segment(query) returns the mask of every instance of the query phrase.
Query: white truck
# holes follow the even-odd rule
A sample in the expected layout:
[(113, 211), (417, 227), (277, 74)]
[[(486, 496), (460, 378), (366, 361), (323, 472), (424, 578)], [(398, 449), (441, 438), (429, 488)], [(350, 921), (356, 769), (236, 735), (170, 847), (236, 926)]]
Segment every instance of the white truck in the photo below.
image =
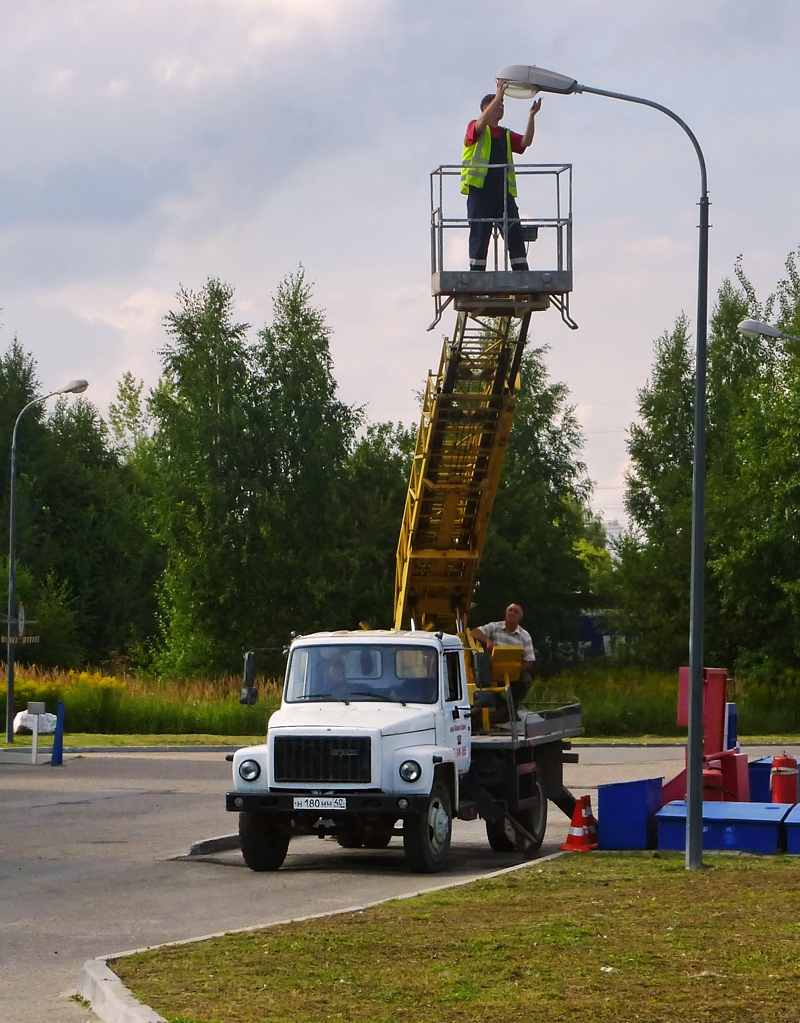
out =
[(578, 758), (568, 751), (571, 738), (582, 733), (579, 704), (523, 714), (485, 734), (473, 734), (473, 713), (480, 714), (480, 698), (470, 706), (463, 642), (457, 635), (420, 631), (323, 632), (294, 639), (290, 647), (282, 705), (270, 719), (266, 743), (239, 749), (233, 756), (233, 790), (227, 793), (226, 809), (239, 814), (239, 831), (245, 863), (255, 871), (278, 870), (285, 858), (293, 834), (333, 835), (342, 847), (384, 848), (394, 836), (401, 836), (410, 869), (427, 874), (443, 868), (450, 848), (453, 818), (484, 821), (492, 849), (533, 854), (540, 846), (545, 834), (548, 798), (571, 817), (576, 801), (563, 786), (562, 765)]
[[(342, 846), (380, 848), (401, 834), (410, 867), (419, 872), (439, 871), (448, 856), (453, 818), (485, 820), (488, 839), (495, 850), (534, 852), (544, 839), (548, 799), (571, 818), (576, 801), (562, 784), (562, 763), (577, 760), (568, 740), (582, 733), (579, 704), (517, 714), (508, 687), (516, 678), (479, 650), (467, 626), (493, 505), (512, 428), (516, 396), (532, 314), (555, 306), (573, 329), (568, 302), (572, 284), (571, 166), (517, 164), (516, 175), (552, 182), (555, 205), (546, 215), (519, 220), (528, 243), (549, 232), (556, 244), (538, 249), (553, 262), (533, 271), (508, 270), (509, 256), (495, 238), (494, 268), (479, 272), (447, 269), (445, 257), (463, 250), (450, 245), (452, 229), (471, 230), (470, 221), (446, 207), (461, 176), (461, 165), (439, 167), (431, 176), (431, 286), (438, 320), (451, 302), (458, 315), (452, 335), (444, 338), (439, 370), (428, 375), (397, 551), (393, 630), (323, 633), (296, 638), (291, 645), (281, 708), (270, 719), (266, 744), (240, 749), (233, 757), (233, 790), (227, 794), (227, 810), (239, 813), (241, 845), (246, 863), (254, 870), (278, 870), (294, 833), (334, 835)], [(255, 698), (253, 652), (247, 655), (243, 703)]]

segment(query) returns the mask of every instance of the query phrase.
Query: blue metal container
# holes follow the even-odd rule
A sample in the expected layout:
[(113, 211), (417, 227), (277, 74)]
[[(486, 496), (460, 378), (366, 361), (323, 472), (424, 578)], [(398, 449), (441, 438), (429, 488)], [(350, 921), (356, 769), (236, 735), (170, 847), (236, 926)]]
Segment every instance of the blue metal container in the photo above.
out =
[(800, 855), (800, 804), (796, 804), (792, 809), (785, 819), (784, 824), (786, 829), (787, 845), (787, 852), (791, 855)]
[(646, 779), (600, 785), (598, 789), (598, 844), (600, 849), (636, 849), (655, 848), (657, 843), (656, 813), (661, 805), (662, 778)]
[(754, 802), (762, 802), (766, 803), (771, 801), (770, 778), (773, 758), (771, 756), (751, 761), (748, 766), (750, 789), (750, 799)]
[[(792, 804), (721, 802), (707, 802), (703, 801), (703, 849), (737, 851), (770, 855), (778, 852), (781, 824), (792, 808)], [(657, 814), (659, 849), (684, 851), (685, 847), (686, 819), (686, 801), (674, 801), (663, 807)]]
[(724, 739), (723, 748), (726, 750), (738, 747), (738, 709), (735, 703), (730, 702), (726, 703)]

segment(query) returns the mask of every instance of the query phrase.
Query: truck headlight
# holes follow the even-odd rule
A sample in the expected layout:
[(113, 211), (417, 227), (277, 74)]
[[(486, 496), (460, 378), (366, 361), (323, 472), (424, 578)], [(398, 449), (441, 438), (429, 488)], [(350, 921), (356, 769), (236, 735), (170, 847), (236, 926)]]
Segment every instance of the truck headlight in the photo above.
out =
[(399, 766), (399, 774), (404, 781), (411, 783), (415, 782), (420, 779), (422, 772), (422, 767), (416, 760), (406, 760)]
[(241, 762), (238, 769), (239, 774), (242, 779), (248, 782), (255, 781), (259, 776), (261, 772), (261, 768), (257, 761), (248, 759)]

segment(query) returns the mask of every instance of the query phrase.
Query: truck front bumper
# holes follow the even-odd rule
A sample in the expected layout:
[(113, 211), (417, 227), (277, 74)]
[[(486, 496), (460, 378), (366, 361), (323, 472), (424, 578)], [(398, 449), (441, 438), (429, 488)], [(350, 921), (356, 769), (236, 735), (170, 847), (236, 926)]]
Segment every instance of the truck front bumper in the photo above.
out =
[(428, 794), (387, 794), (376, 792), (353, 792), (349, 791), (329, 793), (325, 795), (345, 799), (345, 806), (334, 809), (322, 808), (295, 807), (295, 798), (306, 798), (309, 793), (286, 793), (282, 792), (252, 793), (235, 791), (226, 793), (226, 809), (232, 812), (253, 811), (295, 815), (313, 813), (323, 817), (334, 817), (340, 814), (371, 813), (386, 815), (394, 814), (398, 819), (412, 813), (427, 812), (429, 803)]

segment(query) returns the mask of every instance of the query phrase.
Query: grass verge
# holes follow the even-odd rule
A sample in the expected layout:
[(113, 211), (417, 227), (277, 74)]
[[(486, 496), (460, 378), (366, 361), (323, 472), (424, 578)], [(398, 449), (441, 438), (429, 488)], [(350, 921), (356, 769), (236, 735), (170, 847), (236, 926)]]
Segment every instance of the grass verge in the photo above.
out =
[[(135, 746), (240, 746), (256, 745), (264, 741), (264, 735), (225, 735), (206, 733), (149, 733), (135, 734), (69, 733), (64, 736), (64, 748), (106, 746), (128, 747)], [(666, 745), (678, 747), (686, 745), (686, 737), (667, 737), (655, 735), (608, 737), (580, 737), (572, 740), (574, 746), (599, 744), (606, 745)], [(800, 735), (761, 735), (740, 737), (739, 742), (744, 746), (757, 746), (766, 745), (787, 747), (800, 745)], [(0, 735), (0, 749), (30, 748), (32, 741), (31, 736), (17, 735), (13, 744), (7, 743), (4, 735)], [(39, 739), (39, 748), (52, 748), (53, 735), (41, 735)]]
[[(64, 748), (105, 746), (110, 747), (153, 746), (244, 746), (256, 744), (264, 740), (264, 736), (243, 735), (237, 736), (200, 733), (119, 734), (89, 733), (71, 733), (64, 736)], [(13, 749), (31, 747), (32, 740), (31, 736), (17, 735), (13, 744), (8, 744), (4, 735), (0, 739), (0, 748)], [(39, 749), (51, 748), (53, 744), (53, 735), (44, 735), (39, 737)]]
[[(685, 728), (684, 735), (676, 737), (657, 735), (627, 735), (618, 737), (608, 736), (584, 736), (571, 739), (573, 745), (640, 745), (681, 746), (685, 746), (688, 741)], [(739, 736), (738, 743), (743, 746), (761, 746), (766, 745), (786, 747), (800, 745), (800, 734), (789, 735), (781, 733), (777, 735), (765, 735)]]
[(595, 1020), (661, 1022), (665, 1020), (796, 1023), (800, 956), (800, 862), (791, 858), (708, 857), (709, 870), (687, 872), (682, 854), (598, 855), (566, 857), (496, 878), (407, 900), (394, 900), (366, 911), (276, 927), (138, 954), (111, 962), (112, 967), (135, 994), (173, 1023), (309, 1023), (332, 1019), (355, 1023), (453, 1023), (465, 1020), (501, 1023), (537, 1018), (556, 1023)]

